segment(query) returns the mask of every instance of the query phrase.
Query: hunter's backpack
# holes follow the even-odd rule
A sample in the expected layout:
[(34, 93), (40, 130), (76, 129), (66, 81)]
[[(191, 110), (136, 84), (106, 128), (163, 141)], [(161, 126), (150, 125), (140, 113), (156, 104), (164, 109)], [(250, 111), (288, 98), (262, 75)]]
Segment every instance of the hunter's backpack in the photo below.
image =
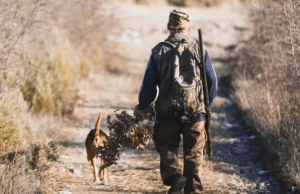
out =
[(176, 44), (167, 40), (162, 43), (171, 46), (171, 53), (168, 66), (167, 64), (167, 71), (161, 79), (159, 87), (160, 92), (157, 101), (156, 101), (158, 113), (164, 113), (168, 114), (172, 113), (180, 115), (181, 114), (190, 115), (197, 112), (205, 112), (204, 108), (203, 97), (203, 93), (201, 77), (199, 66), (199, 60), (197, 60), (195, 49), (195, 41), (191, 42), (187, 42), (184, 38)]

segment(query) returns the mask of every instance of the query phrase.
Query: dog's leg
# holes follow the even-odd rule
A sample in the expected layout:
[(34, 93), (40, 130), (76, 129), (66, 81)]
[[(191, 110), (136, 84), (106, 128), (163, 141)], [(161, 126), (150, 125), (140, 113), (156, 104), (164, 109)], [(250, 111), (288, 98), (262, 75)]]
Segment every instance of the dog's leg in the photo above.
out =
[(93, 160), (91, 159), (92, 160), (88, 160), (88, 161), (91, 166), (94, 178), (94, 182), (95, 182), (94, 169)]
[(105, 168), (104, 170), (103, 168), (103, 172), (104, 180), (103, 181), (104, 185), (108, 185), (108, 175), (107, 168)]
[[(99, 171), (100, 179), (100, 181), (103, 181), (104, 177), (104, 170), (100, 170), (102, 171)], [(104, 161), (101, 157), (100, 159), (100, 168), (103, 164), (104, 166)]]
[(99, 182), (99, 178), (97, 174), (96, 160), (95, 162), (96, 158), (95, 156), (94, 158), (92, 158), (91, 162), (94, 178), (94, 182), (97, 183)]

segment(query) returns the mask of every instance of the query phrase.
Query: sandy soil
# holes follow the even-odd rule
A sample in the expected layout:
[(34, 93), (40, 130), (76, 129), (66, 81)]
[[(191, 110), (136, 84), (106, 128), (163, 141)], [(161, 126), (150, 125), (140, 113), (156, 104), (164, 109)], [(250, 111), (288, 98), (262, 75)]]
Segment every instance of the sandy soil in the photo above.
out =
[[(111, 33), (107, 38), (107, 44), (118, 45), (116, 53), (122, 57), (123, 61), (118, 60), (118, 64), (112, 64), (121, 70), (120, 74), (104, 71), (92, 76), (88, 81), (80, 84), (82, 100), (76, 108), (73, 119), (65, 123), (66, 127), (61, 130), (62, 137), (59, 143), (63, 151), (60, 160), (53, 169), (57, 181), (55, 182), (56, 192), (63, 194), (72, 193), (166, 193), (168, 188), (161, 183), (159, 172), (159, 156), (151, 143), (146, 151), (128, 150), (122, 150), (121, 159), (118, 164), (109, 168), (109, 186), (92, 183), (93, 178), (91, 168), (87, 162), (84, 141), (89, 131), (95, 124), (98, 112), (102, 109), (105, 118), (115, 110), (120, 109), (128, 110), (137, 104), (137, 96), (139, 88), (151, 49), (159, 42), (164, 40), (167, 36), (166, 26), (169, 11), (174, 8), (166, 6), (156, 7), (126, 4), (118, 8), (117, 12), (122, 26), (117, 28), (112, 27)], [(256, 137), (244, 128), (236, 107), (230, 95), (231, 90), (227, 85), (227, 79), (229, 74), (228, 65), (235, 46), (241, 37), (241, 33), (247, 26), (247, 17), (243, 10), (238, 11), (224, 8), (201, 9), (197, 8), (189, 8), (188, 10), (192, 16), (192, 30), (189, 36), (197, 38), (197, 28), (201, 27), (204, 32), (204, 39), (212, 58), (219, 80), (219, 91), (212, 107), (212, 128), (214, 156), (206, 160), (203, 171), (203, 183), (207, 193), (269, 193), (276, 194), (283, 193), (278, 183), (271, 177), (258, 160)], [(102, 129), (107, 132), (105, 120), (102, 121)]]

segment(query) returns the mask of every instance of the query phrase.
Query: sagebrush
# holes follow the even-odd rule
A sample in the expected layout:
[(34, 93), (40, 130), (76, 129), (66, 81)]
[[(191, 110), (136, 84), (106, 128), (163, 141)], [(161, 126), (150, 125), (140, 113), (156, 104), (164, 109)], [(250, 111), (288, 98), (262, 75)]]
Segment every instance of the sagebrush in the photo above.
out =
[(253, 121), (252, 123), (262, 136), (263, 141), (270, 151), (276, 154), (278, 158), (273, 158), (273, 163), (276, 163), (277, 167), (276, 172), (280, 171), (280, 175), (276, 174), (276, 178), (288, 180), (292, 186), (300, 187), (300, 135), (299, 131), (300, 121), (300, 54), (300, 10), (299, 1), (293, 0), (264, 0), (264, 6), (261, 10), (256, 10), (253, 17), (254, 34), (246, 43), (240, 52), (239, 62), (235, 69), (235, 79), (234, 84), (236, 89), (236, 95), (243, 110), (248, 113), (247, 116)]
[(61, 1), (33, 0), (24, 1), (14, 0), (0, 0), (0, 124), (0, 193), (41, 193), (45, 192), (49, 178), (48, 170), (58, 154), (54, 143), (50, 143), (60, 127), (61, 116), (72, 113), (78, 99), (77, 85), (82, 79), (86, 79), (93, 72), (95, 68), (102, 63), (100, 54), (108, 23), (111, 26), (113, 15), (107, 14), (106, 9), (113, 8), (104, 6), (109, 3), (103, 0), (90, 0), (86, 1), (74, 0)]

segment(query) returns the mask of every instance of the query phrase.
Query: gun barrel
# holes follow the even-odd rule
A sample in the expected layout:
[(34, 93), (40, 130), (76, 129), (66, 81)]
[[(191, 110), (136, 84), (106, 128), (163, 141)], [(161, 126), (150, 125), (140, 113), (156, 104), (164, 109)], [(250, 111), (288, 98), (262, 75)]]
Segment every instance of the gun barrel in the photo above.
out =
[(201, 65), (200, 71), (201, 71), (203, 83), (204, 97), (204, 101), (206, 112), (206, 118), (205, 129), (207, 138), (206, 143), (206, 152), (208, 156), (210, 156), (212, 155), (212, 151), (210, 135), (210, 116), (209, 103), (209, 99), (208, 88), (206, 72), (204, 60), (203, 40), (202, 37), (202, 30), (200, 29), (198, 29), (199, 41), (200, 47)]

